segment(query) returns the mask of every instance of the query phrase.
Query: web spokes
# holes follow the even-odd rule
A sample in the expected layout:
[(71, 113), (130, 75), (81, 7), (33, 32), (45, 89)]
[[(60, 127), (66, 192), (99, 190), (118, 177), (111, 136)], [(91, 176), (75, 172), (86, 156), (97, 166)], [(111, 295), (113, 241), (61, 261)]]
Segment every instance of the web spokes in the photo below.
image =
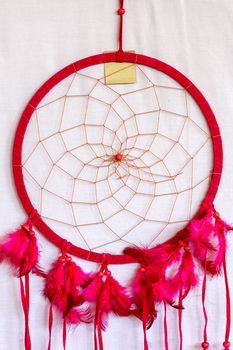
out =
[(76, 73), (66, 79), (50, 92), (36, 109), (31, 119), (24, 143), (23, 168), (27, 189), (35, 206), (48, 225), (75, 244), (90, 250), (120, 252), (125, 245), (132, 244), (152, 246), (172, 235), (189, 221), (197, 209), (207, 190), (212, 168), (212, 144), (209, 130), (200, 110), (186, 91), (171, 79), (161, 73), (137, 64), (137, 83), (133, 85), (105, 85), (100, 67), (92, 67)]

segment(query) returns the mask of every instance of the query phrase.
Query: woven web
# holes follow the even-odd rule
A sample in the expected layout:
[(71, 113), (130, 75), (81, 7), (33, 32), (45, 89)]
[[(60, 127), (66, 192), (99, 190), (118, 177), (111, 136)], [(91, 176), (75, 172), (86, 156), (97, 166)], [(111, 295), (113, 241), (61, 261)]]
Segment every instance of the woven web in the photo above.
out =
[[(212, 144), (208, 127), (202, 113), (187, 91), (174, 81), (162, 73), (144, 66), (137, 65), (137, 84), (104, 85), (103, 65), (97, 65), (80, 71), (62, 81), (47, 94), (33, 114), (27, 129), (23, 146), (23, 170), (26, 188), (33, 204), (47, 224), (60, 236), (83, 248), (100, 252), (118, 253), (129, 244), (152, 246), (169, 238), (186, 225), (198, 208), (208, 189), (212, 167)], [(116, 160), (117, 153), (122, 156), (122, 160)]]

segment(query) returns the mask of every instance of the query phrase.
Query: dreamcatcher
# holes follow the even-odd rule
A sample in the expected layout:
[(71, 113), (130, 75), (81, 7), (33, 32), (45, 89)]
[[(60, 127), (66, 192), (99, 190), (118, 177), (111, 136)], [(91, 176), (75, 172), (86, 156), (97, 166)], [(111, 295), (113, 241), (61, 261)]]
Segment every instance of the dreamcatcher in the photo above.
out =
[[(214, 276), (223, 271), (226, 288), (226, 332), (223, 347), (229, 350), (230, 318), (230, 300), (226, 264), (226, 234), (231, 228), (220, 217), (213, 204), (220, 180), (222, 169), (222, 148), (220, 132), (215, 118), (207, 102), (198, 89), (183, 75), (173, 68), (153, 58), (130, 52), (123, 51), (122, 42), (124, 6), (121, 0), (118, 12), (120, 22), (118, 51), (100, 54), (80, 60), (66, 67), (49, 79), (33, 96), (20, 118), (14, 141), (12, 167), (18, 196), (28, 216), (27, 220), (16, 232), (9, 234), (1, 244), (1, 258), (6, 259), (15, 267), (20, 283), (22, 304), (25, 317), (25, 350), (31, 350), (29, 326), (29, 278), (31, 271), (44, 279), (44, 294), (49, 304), (49, 331), (48, 350), (52, 348), (51, 339), (54, 309), (59, 312), (63, 321), (63, 345), (66, 349), (67, 324), (94, 323), (94, 350), (103, 349), (102, 331), (106, 328), (108, 315), (112, 312), (120, 316), (135, 316), (141, 320), (144, 334), (144, 350), (149, 349), (145, 330), (151, 327), (157, 315), (157, 305), (162, 304), (164, 308), (164, 349), (169, 350), (166, 315), (168, 307), (177, 309), (181, 350), (182, 346), (182, 327), (183, 301), (191, 289), (202, 282), (202, 302), (205, 325), (200, 349), (208, 349), (207, 330), (207, 314), (205, 306), (206, 279), (208, 274)], [(33, 226), (62, 252), (48, 269), (40, 269), (37, 241)], [(137, 263), (138, 267), (132, 282), (127, 288), (119, 283), (111, 273), (111, 265)], [(72, 256), (99, 263), (98, 272), (85, 272), (72, 260)]]

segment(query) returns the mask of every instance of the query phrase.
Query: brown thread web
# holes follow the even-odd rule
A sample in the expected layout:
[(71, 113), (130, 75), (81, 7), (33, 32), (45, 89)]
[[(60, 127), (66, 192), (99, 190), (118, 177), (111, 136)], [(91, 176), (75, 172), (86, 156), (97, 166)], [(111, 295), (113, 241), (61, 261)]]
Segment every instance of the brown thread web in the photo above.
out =
[[(114, 244), (123, 243), (116, 250), (121, 249), (124, 245), (133, 244), (152, 246), (162, 238), (171, 227), (173, 234), (190, 220), (207, 189), (212, 165), (208, 151), (211, 143), (209, 131), (206, 125), (193, 115), (202, 113), (192, 109), (193, 102), (186, 91), (177, 84), (158, 83), (159, 76), (153, 77), (153, 70), (137, 65), (139, 83), (134, 85), (104, 85), (104, 77), (89, 74), (90, 69), (75, 73), (68, 82), (65, 93), (58, 97), (38, 106), (33, 115), (34, 131), (32, 144), (25, 142), (27, 153), (24, 157), (23, 168), (28, 193), (34, 195), (30, 188), (32, 181), (36, 187), (40, 197), (34, 203), (42, 217), (52, 228), (60, 223), (62, 232), (72, 230), (78, 237), (78, 244), (87, 249), (101, 251), (115, 251)], [(198, 167), (209, 163), (205, 172), (197, 178)], [(179, 213), (180, 202), (184, 195), (184, 213)], [(115, 160), (115, 154), (122, 154), (124, 158), (120, 161)], [(200, 188), (200, 195), (194, 201), (194, 192)], [(205, 158), (197, 160), (205, 149)], [(61, 216), (65, 213), (69, 213), (65, 219)], [(55, 202), (60, 202), (58, 211)], [(194, 140), (196, 147), (191, 147)], [(62, 150), (56, 155), (57, 149)], [(82, 87), (84, 92), (79, 92)]]

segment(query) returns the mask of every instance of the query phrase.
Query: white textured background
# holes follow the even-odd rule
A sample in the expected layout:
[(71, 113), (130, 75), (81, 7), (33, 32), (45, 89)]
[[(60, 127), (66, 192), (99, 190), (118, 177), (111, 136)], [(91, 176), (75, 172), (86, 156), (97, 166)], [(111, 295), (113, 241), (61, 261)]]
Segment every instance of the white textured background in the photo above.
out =
[[(79, 59), (93, 54), (116, 49), (117, 17), (115, 12), (118, 7), (118, 0), (0, 0), (0, 213), (0, 222), (1, 234), (10, 231), (24, 221), (25, 215), (16, 196), (12, 179), (10, 162), (13, 137), (20, 114), (31, 95), (49, 77), (64, 66)], [(130, 49), (165, 61), (184, 73), (200, 88), (214, 110), (221, 130), (225, 152), (223, 177), (216, 201), (216, 207), (229, 222), (233, 222), (233, 140), (232, 136), (233, 126), (233, 43), (232, 39), (233, 27), (233, 4), (231, 0), (126, 0), (125, 31), (125, 50)], [(0, 268), (0, 350), (23, 350), (23, 320), (17, 280), (9, 276), (10, 269), (4, 264)], [(136, 320), (111, 317), (107, 334), (104, 334), (105, 349), (117, 350), (123, 347), (136, 350), (143, 349), (141, 323)], [(211, 350), (219, 350), (224, 337), (225, 307), (223, 280), (211, 280), (208, 286), (207, 305), (209, 316), (209, 340), (211, 344)], [(31, 324), (32, 350), (47, 350), (47, 330), (46, 326), (48, 306), (41, 296), (41, 281), (32, 277)], [(200, 290), (195, 290), (185, 302), (186, 309), (184, 313), (184, 350), (200, 349), (203, 321), (200, 300)], [(76, 349), (93, 350), (93, 326), (81, 326), (71, 331), (71, 335), (68, 339), (67, 350)], [(163, 349), (162, 309), (157, 321), (148, 333), (151, 349)], [(178, 350), (177, 317), (175, 310), (169, 310), (168, 315), (170, 350)], [(57, 256), (56, 249), (40, 237), (40, 244), (43, 249), (42, 260), (43, 266)], [(53, 349), (62, 350), (60, 323), (55, 321), (53, 341)], [(130, 273), (128, 268), (118, 266), (111, 269), (123, 283), (127, 283)], [(233, 286), (233, 254), (229, 251), (228, 258), (230, 285)], [(86, 269), (95, 268), (94, 264), (80, 263)]]

